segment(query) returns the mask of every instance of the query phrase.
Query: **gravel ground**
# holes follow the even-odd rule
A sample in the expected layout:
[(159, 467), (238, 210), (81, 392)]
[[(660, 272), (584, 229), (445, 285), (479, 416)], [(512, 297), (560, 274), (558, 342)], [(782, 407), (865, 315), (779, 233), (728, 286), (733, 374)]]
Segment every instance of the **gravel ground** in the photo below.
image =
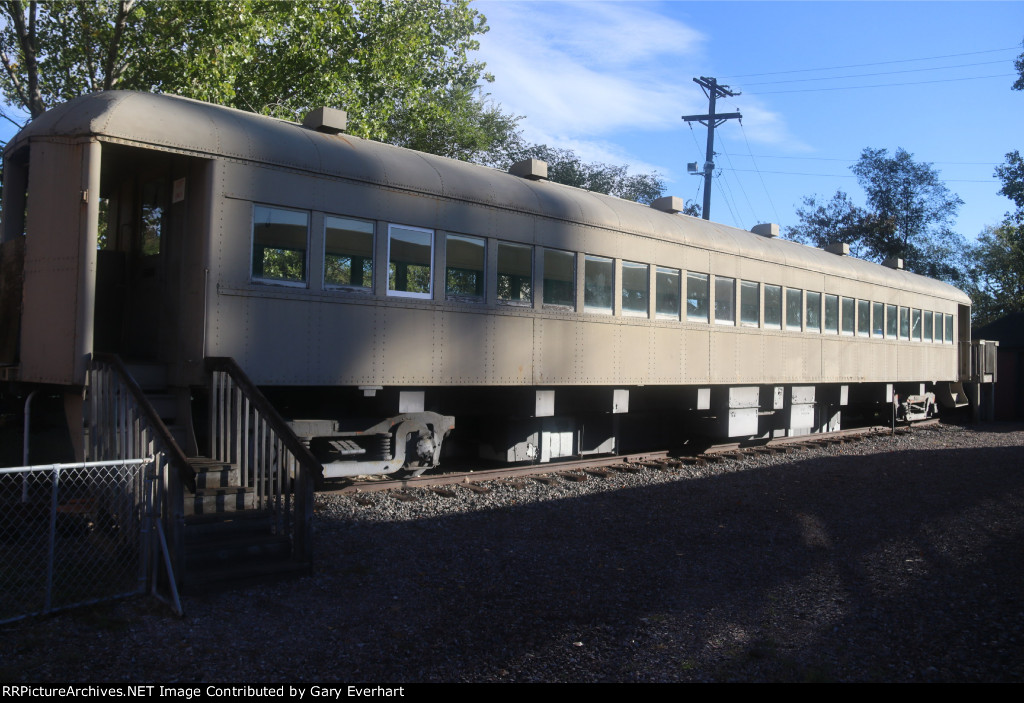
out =
[(492, 491), (481, 495), (459, 485), (450, 498), (417, 489), (415, 502), (403, 502), (386, 493), (367, 494), (373, 505), (362, 505), (351, 495), (320, 494), (317, 498), (316, 575), (300, 580), (184, 599), (186, 617), (178, 620), (156, 601), (141, 599), (0, 627), (0, 681), (371, 682), (980, 681), (1020, 681), (1024, 675), (1024, 429), (1021, 425), (939, 426), (836, 446), (665, 471), (651, 469), (547, 486), (531, 480), (487, 484)]

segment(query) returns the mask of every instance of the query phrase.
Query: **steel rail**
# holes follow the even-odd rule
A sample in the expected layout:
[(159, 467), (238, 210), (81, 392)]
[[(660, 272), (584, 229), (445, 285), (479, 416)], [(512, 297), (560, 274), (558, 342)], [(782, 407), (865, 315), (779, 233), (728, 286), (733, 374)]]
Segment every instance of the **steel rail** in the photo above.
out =
[[(893, 433), (892, 428), (885, 426), (872, 426), (825, 433), (778, 438), (758, 443), (728, 443), (713, 445), (704, 449), (701, 453), (690, 455), (674, 453), (666, 449), (617, 455), (574, 459), (567, 461), (455, 472), (406, 478), (350, 481), (333, 489), (328, 483), (318, 491), (329, 493), (351, 494), (485, 482), (502, 479), (529, 477), (620, 465), (651, 463), (666, 463), (666, 459), (684, 462), (698, 461), (704, 457), (723, 457), (729, 454), (747, 454), (763, 449), (791, 447), (802, 448), (848, 439)], [(939, 424), (936, 418), (915, 423), (913, 427), (929, 426)], [(901, 434), (912, 429), (905, 425), (895, 430)]]

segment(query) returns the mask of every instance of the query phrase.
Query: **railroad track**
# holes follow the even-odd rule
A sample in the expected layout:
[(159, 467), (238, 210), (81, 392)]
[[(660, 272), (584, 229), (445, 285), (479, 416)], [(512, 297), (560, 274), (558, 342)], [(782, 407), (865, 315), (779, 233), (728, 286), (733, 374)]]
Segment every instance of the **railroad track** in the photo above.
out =
[(739, 443), (718, 444), (707, 447), (701, 452), (690, 455), (675, 453), (663, 450), (576, 459), (566, 461), (478, 470), (458, 471), (402, 478), (384, 478), (338, 482), (320, 490), (324, 493), (363, 493), (416, 488), (439, 489), (447, 485), (463, 485), (472, 489), (487, 481), (527, 478), (543, 481), (545, 477), (553, 481), (555, 476), (568, 480), (584, 480), (589, 475), (600, 477), (610, 475), (610, 471), (638, 471), (642, 467), (668, 469), (690, 464), (724, 461), (731, 458), (761, 453), (782, 453), (838, 444), (880, 434), (909, 432), (914, 427), (923, 427), (938, 424), (937, 418), (895, 428), (876, 426), (794, 437), (777, 438), (761, 444), (744, 446)]

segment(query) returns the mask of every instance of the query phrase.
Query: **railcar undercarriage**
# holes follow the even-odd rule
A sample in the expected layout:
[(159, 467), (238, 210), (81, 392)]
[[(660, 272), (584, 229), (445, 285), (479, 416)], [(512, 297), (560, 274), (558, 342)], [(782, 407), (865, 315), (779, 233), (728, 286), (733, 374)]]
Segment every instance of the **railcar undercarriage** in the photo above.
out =
[[(481, 459), (509, 463), (545, 463), (561, 459), (644, 450), (654, 446), (683, 446), (690, 442), (730, 440), (757, 442), (775, 438), (809, 435), (879, 422), (920, 420), (936, 416), (940, 402), (950, 408), (966, 404), (966, 396), (959, 388), (944, 388), (945, 384), (850, 384), (727, 386), (518, 388), (429, 388), (422, 390), (376, 389), (267, 389), (291, 421), (287, 423), (323, 465), (325, 479), (403, 472), (419, 475), (449, 459)], [(388, 417), (387, 410), (400, 410)]]

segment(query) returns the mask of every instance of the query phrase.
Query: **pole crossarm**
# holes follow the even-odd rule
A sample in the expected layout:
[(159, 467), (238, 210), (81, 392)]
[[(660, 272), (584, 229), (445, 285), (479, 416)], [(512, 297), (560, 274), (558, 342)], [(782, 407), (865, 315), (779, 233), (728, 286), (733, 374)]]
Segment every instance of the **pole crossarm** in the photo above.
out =
[(694, 82), (701, 86), (709, 100), (709, 107), (708, 114), (682, 116), (683, 120), (689, 122), (698, 122), (708, 128), (706, 156), (704, 167), (704, 174), (705, 182), (703, 200), (702, 216), (706, 221), (710, 216), (710, 202), (711, 180), (714, 168), (713, 155), (714, 129), (730, 119), (743, 119), (738, 109), (735, 113), (716, 113), (715, 109), (717, 97), (734, 97), (742, 94), (733, 91), (726, 85), (718, 85), (716, 78), (702, 77), (693, 79)]

